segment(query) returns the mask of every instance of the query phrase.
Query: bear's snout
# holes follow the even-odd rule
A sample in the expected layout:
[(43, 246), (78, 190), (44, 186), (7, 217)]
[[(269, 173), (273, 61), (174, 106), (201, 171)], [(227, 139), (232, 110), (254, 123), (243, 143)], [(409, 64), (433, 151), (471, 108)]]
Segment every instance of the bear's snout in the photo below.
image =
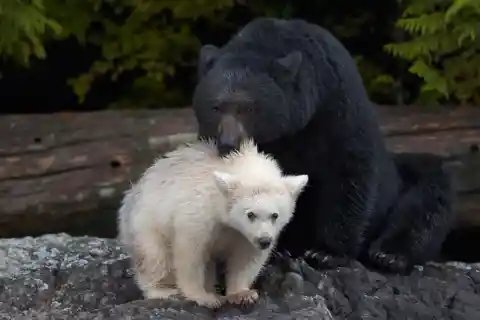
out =
[(272, 242), (272, 238), (268, 236), (264, 236), (256, 238), (255, 242), (256, 242), (258, 247), (262, 250), (269, 248)]
[(223, 115), (218, 128), (217, 147), (221, 157), (239, 148), (242, 141), (246, 138), (246, 134), (245, 130), (240, 122), (231, 115)]

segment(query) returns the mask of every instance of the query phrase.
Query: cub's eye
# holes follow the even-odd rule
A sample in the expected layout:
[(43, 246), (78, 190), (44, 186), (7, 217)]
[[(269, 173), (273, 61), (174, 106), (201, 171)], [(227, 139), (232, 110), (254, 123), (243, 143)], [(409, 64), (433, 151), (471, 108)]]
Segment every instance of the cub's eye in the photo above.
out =
[(253, 112), (253, 107), (249, 107), (245, 110), (249, 113)]
[(215, 106), (211, 109), (215, 112), (218, 112), (220, 110), (218, 106)]
[(278, 213), (272, 213), (271, 215), (271, 219), (274, 221), (276, 221), (278, 219), (279, 215)]
[(248, 212), (247, 215), (248, 219), (251, 221), (255, 220), (256, 216), (253, 212)]

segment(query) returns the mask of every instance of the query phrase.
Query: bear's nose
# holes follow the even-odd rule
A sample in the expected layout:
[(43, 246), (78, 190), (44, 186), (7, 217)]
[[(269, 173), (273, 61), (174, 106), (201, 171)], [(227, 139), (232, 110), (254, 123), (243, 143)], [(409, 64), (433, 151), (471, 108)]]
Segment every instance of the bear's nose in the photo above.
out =
[(223, 139), (218, 141), (218, 144), (217, 148), (220, 156), (224, 156), (228, 154), (236, 149), (237, 145), (236, 141)]
[(259, 237), (256, 241), (258, 245), (259, 248), (263, 250), (268, 248), (271, 244), (272, 242), (272, 238), (270, 237), (265, 236), (263, 237)]

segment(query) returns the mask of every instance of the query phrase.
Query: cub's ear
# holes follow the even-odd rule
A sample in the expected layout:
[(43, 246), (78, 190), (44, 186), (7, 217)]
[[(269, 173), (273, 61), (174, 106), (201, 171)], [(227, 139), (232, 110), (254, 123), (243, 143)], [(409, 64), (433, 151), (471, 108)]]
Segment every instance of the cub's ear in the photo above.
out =
[(276, 77), (283, 81), (289, 82), (293, 81), (296, 77), (300, 68), (301, 64), (303, 60), (303, 56), (301, 52), (297, 51), (293, 51), (283, 57), (276, 59), (274, 65), (274, 73)]
[(294, 198), (297, 198), (303, 190), (308, 182), (308, 175), (289, 175), (282, 178), (285, 184), (286, 188), (287, 188)]
[(213, 173), (215, 181), (216, 184), (219, 190), (225, 195), (227, 195), (237, 187), (239, 183), (239, 181), (237, 177), (231, 174), (223, 172), (218, 171), (214, 171)]
[(215, 46), (210, 44), (205, 44), (200, 50), (198, 60), (198, 74), (199, 76), (203, 76), (211, 67), (212, 66), (214, 61), (218, 55), (220, 50), (219, 48)]

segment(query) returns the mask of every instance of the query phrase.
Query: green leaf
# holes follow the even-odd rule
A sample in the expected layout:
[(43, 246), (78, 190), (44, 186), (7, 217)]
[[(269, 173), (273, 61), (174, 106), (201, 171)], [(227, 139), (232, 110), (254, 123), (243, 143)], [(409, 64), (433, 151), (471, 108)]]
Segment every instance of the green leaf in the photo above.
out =
[(480, 0), (411, 0), (397, 24), (402, 29), (410, 34), (410, 40), (399, 43), (391, 43), (384, 46), (384, 50), (393, 56), (407, 60), (410, 64), (409, 72), (416, 75), (422, 79), (420, 100), (425, 101), (444, 99), (479, 104), (480, 78), (480, 63), (479, 42)]
[(374, 78), (373, 83), (377, 85), (391, 85), (395, 83), (395, 79), (390, 75), (383, 74)]
[(73, 89), (78, 98), (79, 103), (83, 103), (85, 100), (86, 95), (90, 89), (92, 83), (94, 79), (94, 77), (90, 74), (82, 74), (82, 75), (78, 77), (75, 79), (70, 79), (69, 78), (68, 83)]
[(415, 61), (409, 69), (410, 72), (417, 75), (425, 80), (426, 82), (422, 87), (422, 91), (428, 91), (433, 90), (437, 91), (441, 93), (448, 98), (449, 93), (448, 91), (448, 87), (446, 79), (435, 69), (427, 65), (423, 60), (420, 59)]
[(446, 22), (451, 22), (451, 21), (459, 12), (459, 11), (468, 9), (471, 10), (478, 10), (480, 7), (480, 2), (477, 0), (453, 0), (453, 4), (450, 6), (446, 12), (445, 17)]

